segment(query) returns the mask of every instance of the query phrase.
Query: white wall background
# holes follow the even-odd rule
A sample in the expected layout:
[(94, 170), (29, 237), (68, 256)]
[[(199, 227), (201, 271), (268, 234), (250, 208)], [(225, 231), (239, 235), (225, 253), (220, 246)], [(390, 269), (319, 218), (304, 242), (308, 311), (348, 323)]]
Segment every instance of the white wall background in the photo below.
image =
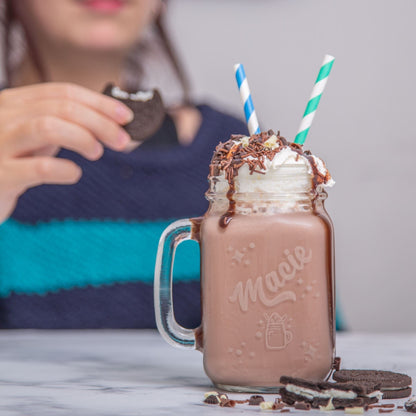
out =
[(189, 71), (198, 100), (214, 103), (242, 117), (242, 111), (232, 69), (234, 62), (243, 61), (251, 85), (254, 103), (264, 129), (280, 129), (283, 135), (293, 139), (324, 54), (329, 52), (337, 58), (307, 142), (313, 152), (323, 157), (338, 184), (330, 192), (327, 207), (335, 223), (337, 284), (340, 305), (349, 328), (357, 330), (394, 331), (416, 330), (416, 223), (415, 216), (416, 194), (414, 182), (414, 147), (416, 143), (416, 49), (415, 0), (170, 0), (170, 28)]

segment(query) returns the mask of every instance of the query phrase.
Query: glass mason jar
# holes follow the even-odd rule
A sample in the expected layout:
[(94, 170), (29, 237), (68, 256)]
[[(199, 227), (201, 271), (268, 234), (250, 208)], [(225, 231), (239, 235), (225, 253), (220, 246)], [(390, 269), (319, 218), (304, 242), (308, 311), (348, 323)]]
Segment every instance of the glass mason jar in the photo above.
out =
[[(233, 213), (227, 226), (223, 216), (231, 206), (227, 194), (230, 184), (222, 177), (212, 177), (206, 196), (210, 203), (207, 213), (201, 218), (177, 221), (166, 229), (160, 241), (155, 274), (155, 305), (157, 325), (163, 337), (172, 345), (202, 350), (205, 372), (217, 387), (232, 391), (267, 392), (277, 391), (281, 375), (318, 380), (324, 380), (329, 376), (334, 358), (335, 344), (334, 258), (332, 223), (324, 207), (325, 193), (321, 187), (314, 189), (312, 178), (304, 165), (285, 165), (263, 176), (254, 174), (244, 192), (237, 191), (232, 197)], [(175, 322), (172, 304), (172, 266), (176, 246), (185, 239), (193, 239), (200, 243), (201, 259), (202, 324), (198, 329), (184, 329)]]

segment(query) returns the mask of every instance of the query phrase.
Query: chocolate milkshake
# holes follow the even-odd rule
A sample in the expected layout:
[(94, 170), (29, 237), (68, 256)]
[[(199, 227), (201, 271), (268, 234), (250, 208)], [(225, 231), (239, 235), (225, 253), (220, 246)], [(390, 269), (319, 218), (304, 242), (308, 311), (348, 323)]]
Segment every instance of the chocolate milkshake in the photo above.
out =
[(277, 386), (281, 374), (312, 379), (325, 379), (330, 372), (334, 350), (332, 226), (322, 206), (323, 193), (321, 187), (325, 184), (332, 185), (332, 181), (322, 161), (271, 132), (250, 137), (234, 136), (232, 140), (218, 146), (213, 158), (210, 175), (211, 187), (207, 195), (211, 202), (211, 206), (201, 225), (200, 237), (201, 241), (204, 351), (204, 364), (207, 375), (218, 385), (230, 389)]
[[(329, 376), (334, 356), (334, 310), (333, 239), (332, 224), (322, 204), (326, 196), (323, 186), (332, 186), (334, 182), (321, 160), (294, 143), (289, 143), (278, 134), (271, 131), (248, 137), (237, 135), (217, 147), (210, 166), (210, 187), (206, 195), (211, 205), (203, 218), (192, 220), (190, 237), (200, 242), (201, 250), (201, 282), (203, 313), (202, 326), (195, 331), (196, 339), (193, 346), (203, 351), (205, 372), (217, 386), (228, 390), (261, 392), (276, 391), (281, 375), (321, 380)], [(172, 315), (158, 321), (158, 327), (169, 342), (177, 344), (185, 329), (177, 327)], [(171, 231), (172, 239), (178, 237), (178, 233)], [(158, 320), (165, 314), (161, 308)], [(191, 333), (187, 333), (188, 340), (192, 339)], [(183, 231), (183, 238), (189, 237)]]

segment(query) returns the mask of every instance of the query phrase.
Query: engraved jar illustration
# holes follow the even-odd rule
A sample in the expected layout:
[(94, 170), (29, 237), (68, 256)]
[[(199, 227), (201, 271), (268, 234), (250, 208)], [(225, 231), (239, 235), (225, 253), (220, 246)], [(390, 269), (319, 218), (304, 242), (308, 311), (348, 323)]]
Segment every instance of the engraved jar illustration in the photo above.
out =
[(287, 329), (286, 324), (287, 319), (287, 315), (280, 316), (278, 313), (274, 312), (269, 316), (265, 313), (265, 318), (267, 322), (266, 329), (266, 336), (265, 338), (266, 348), (272, 350), (279, 350), (283, 349), (292, 341), (293, 337), (293, 333)]

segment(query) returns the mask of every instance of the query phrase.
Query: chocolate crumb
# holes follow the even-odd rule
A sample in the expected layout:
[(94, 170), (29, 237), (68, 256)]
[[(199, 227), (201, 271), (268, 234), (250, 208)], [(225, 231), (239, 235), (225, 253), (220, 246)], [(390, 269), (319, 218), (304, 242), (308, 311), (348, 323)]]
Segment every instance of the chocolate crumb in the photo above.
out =
[(289, 408), (285, 408), (279, 411), (281, 412), (279, 413), (290, 412), (290, 409)]
[(404, 406), (397, 406), (397, 409), (404, 409)]
[(284, 408), (285, 406), (285, 404), (281, 403), (277, 403), (275, 402), (272, 407), (273, 410), (279, 410)]
[(311, 405), (310, 403), (302, 402), (295, 402), (294, 407), (295, 409), (304, 410), (309, 410), (311, 409)]
[(249, 400), (247, 399), (245, 400), (233, 400), (238, 404), (244, 404), (249, 402)]
[(377, 411), (380, 413), (390, 413), (394, 411), (395, 410), (391, 408), (389, 409), (385, 409), (381, 408)]
[(219, 400), (217, 396), (213, 395), (211, 395), (206, 398), (205, 397), (204, 403), (211, 404), (215, 404), (215, 405), (219, 404)]
[(248, 404), (251, 405), (260, 405), (260, 403), (265, 401), (264, 397), (260, 395), (252, 395), (249, 400)]

